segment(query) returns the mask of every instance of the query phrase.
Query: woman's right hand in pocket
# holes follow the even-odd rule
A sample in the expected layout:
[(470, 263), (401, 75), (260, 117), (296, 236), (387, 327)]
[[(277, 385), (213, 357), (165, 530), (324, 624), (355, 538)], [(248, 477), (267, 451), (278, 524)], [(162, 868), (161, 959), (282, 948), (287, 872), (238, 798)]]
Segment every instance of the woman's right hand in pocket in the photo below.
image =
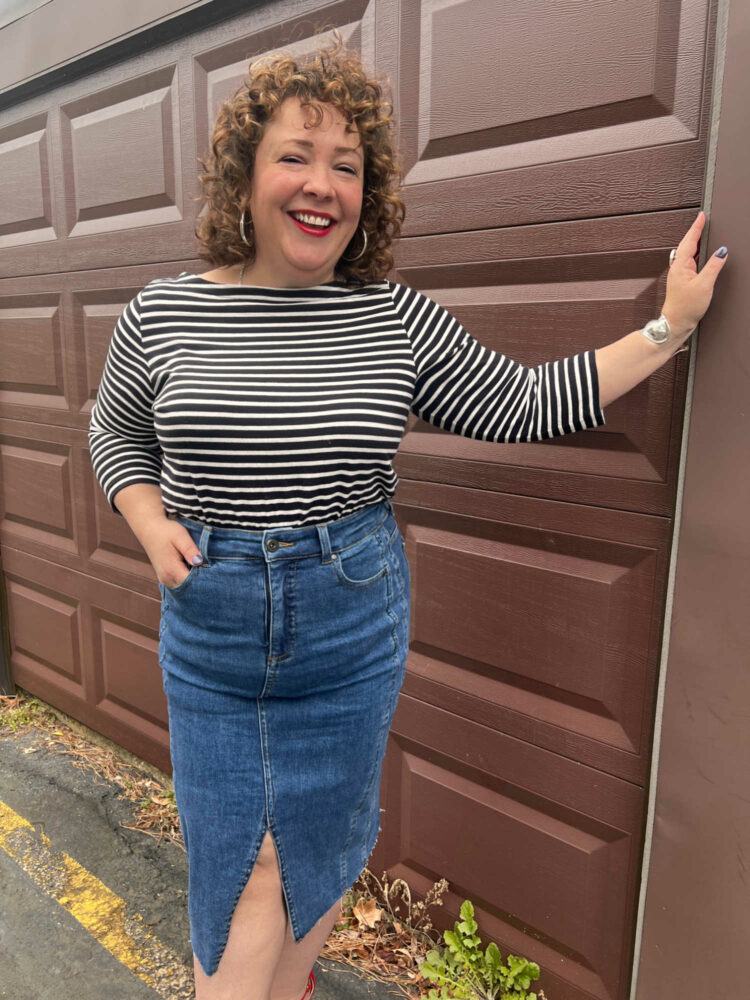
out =
[(160, 583), (169, 589), (178, 587), (187, 577), (192, 567), (203, 561), (200, 551), (186, 528), (176, 520), (160, 517), (141, 527), (140, 540)]

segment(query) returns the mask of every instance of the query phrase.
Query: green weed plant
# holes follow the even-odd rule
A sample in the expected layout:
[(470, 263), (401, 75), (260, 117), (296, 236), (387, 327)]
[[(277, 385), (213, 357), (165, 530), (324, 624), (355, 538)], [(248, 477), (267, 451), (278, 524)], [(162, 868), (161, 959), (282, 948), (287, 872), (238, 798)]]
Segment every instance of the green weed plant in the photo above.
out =
[(461, 921), (454, 922), (454, 930), (444, 930), (443, 937), (447, 947), (441, 950), (431, 949), (419, 969), (425, 979), (436, 983), (439, 988), (431, 988), (428, 994), (429, 1000), (543, 1000), (544, 993), (528, 992), (531, 983), (540, 977), (539, 965), (524, 958), (509, 955), (505, 964), (497, 946), (493, 941), (483, 952), (472, 902), (466, 899), (460, 909)]

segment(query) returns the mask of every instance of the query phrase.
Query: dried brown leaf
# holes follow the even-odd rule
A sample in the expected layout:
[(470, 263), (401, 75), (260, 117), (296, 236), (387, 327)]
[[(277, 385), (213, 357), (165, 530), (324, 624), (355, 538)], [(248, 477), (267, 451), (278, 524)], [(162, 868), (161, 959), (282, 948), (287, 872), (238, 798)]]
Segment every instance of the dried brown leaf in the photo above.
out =
[(374, 900), (360, 900), (356, 905), (353, 911), (361, 926), (372, 928), (381, 920), (383, 914), (383, 910), (379, 908)]

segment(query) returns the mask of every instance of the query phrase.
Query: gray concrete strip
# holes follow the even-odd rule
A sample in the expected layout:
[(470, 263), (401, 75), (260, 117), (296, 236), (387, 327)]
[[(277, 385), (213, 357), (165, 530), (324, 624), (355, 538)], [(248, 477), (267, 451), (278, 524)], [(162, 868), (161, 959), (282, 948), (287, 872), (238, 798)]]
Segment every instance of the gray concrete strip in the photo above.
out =
[(155, 1000), (155, 993), (93, 938), (83, 930), (73, 916), (45, 894), (5, 852), (0, 851), (0, 999), (5, 1000), (101, 1000), (105, 983), (107, 1000)]

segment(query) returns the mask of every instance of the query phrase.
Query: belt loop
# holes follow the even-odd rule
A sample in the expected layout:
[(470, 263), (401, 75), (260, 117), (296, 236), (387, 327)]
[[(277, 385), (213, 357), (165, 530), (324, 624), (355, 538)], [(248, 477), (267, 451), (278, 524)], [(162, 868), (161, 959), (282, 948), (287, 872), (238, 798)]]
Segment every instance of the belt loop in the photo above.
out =
[(332, 556), (329, 535), (327, 525), (323, 524), (315, 526), (318, 533), (322, 556), (322, 564), (330, 564), (332, 561)]
[(386, 499), (385, 502), (387, 508), (391, 514), (394, 514), (394, 511), (393, 506), (390, 499)]
[(206, 566), (210, 565), (208, 558), (208, 544), (212, 526), (204, 524), (201, 534), (198, 547), (203, 557), (203, 561), (202, 565)]

